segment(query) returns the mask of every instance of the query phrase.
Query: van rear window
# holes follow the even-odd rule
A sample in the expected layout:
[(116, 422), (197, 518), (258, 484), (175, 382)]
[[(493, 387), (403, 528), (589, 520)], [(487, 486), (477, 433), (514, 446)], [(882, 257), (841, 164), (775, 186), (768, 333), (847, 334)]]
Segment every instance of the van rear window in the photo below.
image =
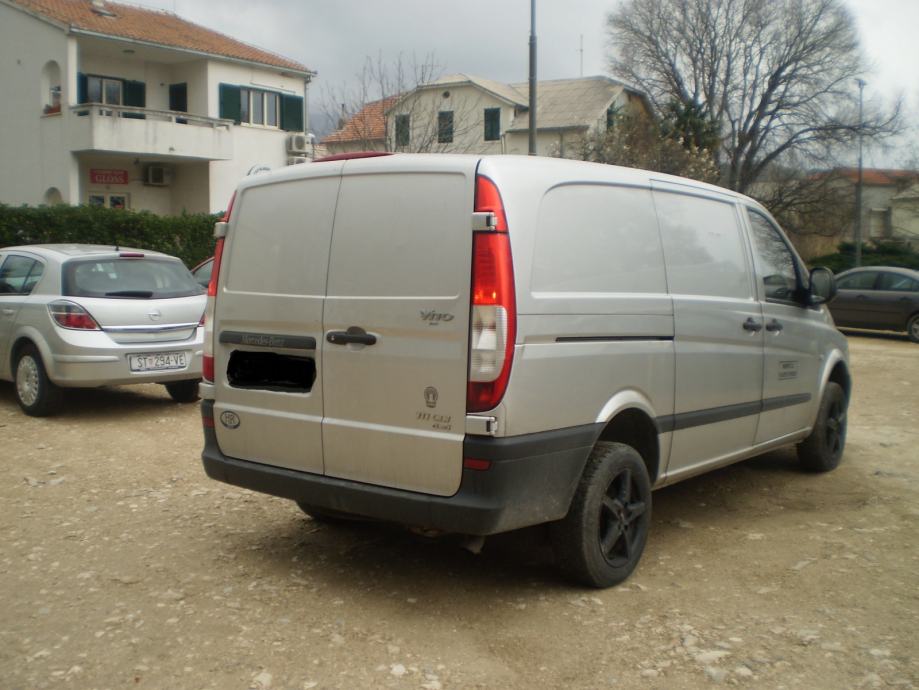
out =
[(66, 296), (123, 299), (159, 299), (184, 297), (203, 294), (204, 290), (194, 279), (186, 267), (179, 261), (149, 258), (125, 258), (121, 259), (89, 260), (84, 259), (67, 262), (63, 267), (62, 293)]

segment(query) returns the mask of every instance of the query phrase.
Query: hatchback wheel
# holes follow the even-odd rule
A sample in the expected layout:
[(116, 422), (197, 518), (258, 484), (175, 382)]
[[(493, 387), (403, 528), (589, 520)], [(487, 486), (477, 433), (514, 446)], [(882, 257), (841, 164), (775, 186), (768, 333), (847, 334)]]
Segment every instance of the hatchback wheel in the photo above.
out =
[(600, 442), (596, 445), (589, 458), (567, 516), (552, 526), (552, 542), (558, 565), (579, 581), (592, 587), (610, 587), (623, 581), (633, 572), (639, 561), (647, 540), (651, 513), (651, 494), (650, 479), (644, 461), (636, 450), (624, 444)]
[(57, 411), (62, 401), (62, 390), (49, 380), (39, 352), (33, 345), (27, 345), (20, 352), (17, 358), (15, 368), (15, 390), (18, 404), (27, 415), (39, 417), (50, 415)]
[(199, 400), (198, 388), (199, 380), (194, 380), (189, 380), (173, 382), (164, 384), (167, 391), (170, 396), (175, 402), (182, 403), (190, 403)]
[(907, 327), (907, 333), (910, 339), (914, 342), (919, 343), (919, 312), (909, 319)]

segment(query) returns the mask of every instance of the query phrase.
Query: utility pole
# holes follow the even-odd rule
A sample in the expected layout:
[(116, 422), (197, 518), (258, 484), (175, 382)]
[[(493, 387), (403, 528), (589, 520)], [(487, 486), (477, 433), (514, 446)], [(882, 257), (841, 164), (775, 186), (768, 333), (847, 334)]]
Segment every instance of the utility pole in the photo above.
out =
[(863, 93), (866, 82), (860, 78), (855, 80), (859, 87), (859, 109), (858, 132), (858, 174), (856, 192), (856, 206), (855, 243), (855, 266), (858, 267), (862, 265), (862, 199), (863, 177)]
[(536, 155), (536, 122), (537, 84), (536, 77), (537, 73), (536, 62), (536, 41), (535, 18), (535, 0), (531, 0), (531, 26), (529, 42), (529, 138), (528, 155)]

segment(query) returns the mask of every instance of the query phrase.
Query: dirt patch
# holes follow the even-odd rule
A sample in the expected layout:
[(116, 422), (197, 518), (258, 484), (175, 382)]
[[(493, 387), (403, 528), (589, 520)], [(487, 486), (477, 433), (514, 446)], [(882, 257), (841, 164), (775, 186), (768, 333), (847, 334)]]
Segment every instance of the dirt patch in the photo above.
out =
[(311, 521), (289, 502), (221, 485), (206, 478), (200, 464), (201, 433), (197, 406), (174, 404), (158, 386), (75, 392), (65, 413), (43, 421), (20, 414), (10, 384), (0, 384), (0, 530), (0, 677), (4, 688), (358, 688), (708, 687), (713, 683), (794, 688), (919, 686), (919, 427), (919, 347), (900, 339), (852, 337), (854, 388), (847, 453), (838, 471), (818, 476), (800, 473), (792, 450), (779, 451), (656, 492), (650, 542), (638, 571), (625, 585), (606, 591), (574, 589), (555, 571), (539, 528), (491, 538), (479, 557), (460, 549), (455, 539), (429, 541), (383, 525), (328, 526)]

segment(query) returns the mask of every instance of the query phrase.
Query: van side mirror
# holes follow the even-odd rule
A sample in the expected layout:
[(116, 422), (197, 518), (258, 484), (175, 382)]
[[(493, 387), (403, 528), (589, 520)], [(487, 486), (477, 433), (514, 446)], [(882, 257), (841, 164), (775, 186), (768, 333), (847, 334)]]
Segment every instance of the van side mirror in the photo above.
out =
[(837, 289), (834, 274), (827, 267), (816, 267), (810, 271), (810, 275), (807, 299), (809, 305), (817, 305), (830, 302), (837, 295)]

